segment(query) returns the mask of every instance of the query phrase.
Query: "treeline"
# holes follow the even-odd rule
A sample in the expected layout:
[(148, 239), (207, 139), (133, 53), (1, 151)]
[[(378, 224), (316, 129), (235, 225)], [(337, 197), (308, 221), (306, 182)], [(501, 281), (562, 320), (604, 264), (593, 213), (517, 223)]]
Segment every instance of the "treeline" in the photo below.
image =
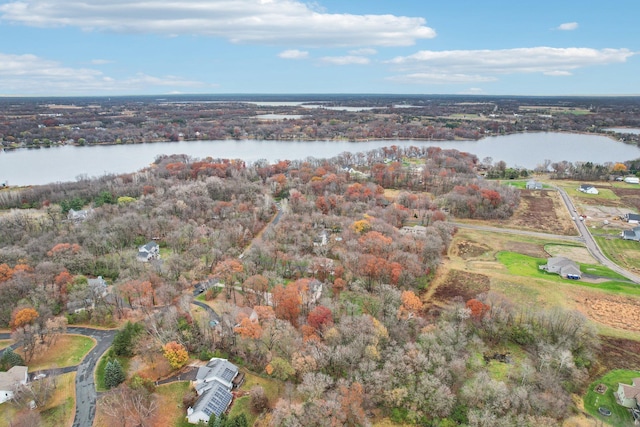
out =
[[(610, 127), (639, 127), (637, 100), (617, 98), (597, 99), (542, 99), (475, 97), (389, 97), (321, 101), (322, 108), (306, 108), (302, 106), (259, 106), (239, 99), (213, 103), (190, 100), (185, 102), (167, 102), (145, 99), (136, 100), (124, 99), (117, 100), (95, 99), (91, 104), (84, 100), (56, 100), (54, 105), (50, 101), (26, 100), (20, 103), (0, 102), (0, 144), (7, 147), (47, 147), (55, 144), (68, 143), (79, 145), (148, 143), (158, 141), (248, 139), (283, 140), (382, 139), (420, 139), (433, 140), (478, 139), (486, 136), (529, 131), (563, 131), (607, 134)], [(277, 114), (292, 115), (289, 120), (264, 120), (262, 114)], [(620, 136), (627, 142), (636, 144), (640, 135), (629, 133)], [(336, 106), (366, 107), (361, 111), (332, 110)]]

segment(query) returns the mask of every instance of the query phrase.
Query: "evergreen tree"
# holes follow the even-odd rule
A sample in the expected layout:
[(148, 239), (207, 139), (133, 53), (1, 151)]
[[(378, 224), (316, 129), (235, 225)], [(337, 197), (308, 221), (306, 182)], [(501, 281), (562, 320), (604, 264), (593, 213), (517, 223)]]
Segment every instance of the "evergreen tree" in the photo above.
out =
[(15, 366), (26, 366), (24, 359), (20, 355), (16, 353), (11, 348), (7, 348), (0, 358), (0, 371), (6, 371)]
[(133, 356), (133, 349), (134, 339), (143, 329), (142, 325), (137, 323), (127, 322), (124, 328), (115, 335), (112, 347), (115, 355), (129, 357)]
[(123, 382), (126, 378), (124, 371), (120, 362), (116, 359), (107, 362), (105, 369), (105, 386), (109, 389), (116, 387)]

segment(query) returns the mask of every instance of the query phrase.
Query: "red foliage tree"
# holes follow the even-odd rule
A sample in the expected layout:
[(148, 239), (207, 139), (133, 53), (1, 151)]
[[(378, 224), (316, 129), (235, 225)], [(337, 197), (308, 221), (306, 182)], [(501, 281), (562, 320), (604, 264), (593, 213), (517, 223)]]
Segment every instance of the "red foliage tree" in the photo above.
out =
[(466, 303), (466, 307), (471, 311), (471, 317), (475, 320), (481, 320), (488, 311), (491, 308), (487, 305), (476, 299), (471, 299)]
[(313, 308), (309, 313), (307, 317), (307, 324), (317, 330), (329, 325), (333, 324), (333, 318), (331, 310), (324, 306), (320, 305)]

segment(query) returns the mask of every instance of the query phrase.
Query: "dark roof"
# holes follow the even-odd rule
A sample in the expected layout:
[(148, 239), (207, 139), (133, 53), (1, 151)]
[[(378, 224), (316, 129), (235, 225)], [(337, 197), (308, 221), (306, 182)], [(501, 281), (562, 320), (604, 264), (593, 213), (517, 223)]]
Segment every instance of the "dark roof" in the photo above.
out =
[(149, 251), (155, 248), (156, 247), (158, 247), (158, 245), (156, 242), (152, 241), (149, 242), (140, 248), (141, 250), (144, 249), (148, 251)]
[(226, 411), (233, 397), (229, 390), (221, 384), (217, 382), (214, 382), (213, 386), (208, 390), (199, 398), (194, 407), (194, 412), (199, 411), (203, 412), (210, 417), (213, 413), (218, 417)]

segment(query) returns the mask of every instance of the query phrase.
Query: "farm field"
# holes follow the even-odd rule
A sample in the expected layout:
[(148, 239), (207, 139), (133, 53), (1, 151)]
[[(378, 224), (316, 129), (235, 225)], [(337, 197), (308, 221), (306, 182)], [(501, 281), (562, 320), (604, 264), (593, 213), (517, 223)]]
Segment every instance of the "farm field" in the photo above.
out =
[[(615, 273), (599, 265), (582, 244), (464, 228), (460, 228), (453, 239), (445, 262), (423, 300), (430, 309), (436, 310), (456, 296), (466, 300), (487, 292), (501, 294), (515, 303), (544, 308), (560, 307), (579, 311), (592, 321), (601, 337), (600, 364), (591, 371), (592, 381), (618, 369), (638, 369), (640, 359), (640, 286), (630, 283)], [(587, 224), (605, 253), (613, 260), (629, 270), (640, 271), (640, 243), (621, 240), (618, 236), (623, 229), (632, 227), (618, 218), (626, 212), (633, 212), (640, 204), (637, 190), (632, 193), (625, 188), (612, 186), (599, 195), (584, 195), (572, 189), (573, 183), (564, 184), (578, 210), (587, 214)], [(522, 204), (510, 220), (498, 222), (500, 227), (562, 234), (563, 226), (547, 226), (545, 222), (566, 223), (575, 231), (571, 218), (561, 201), (557, 208), (553, 201), (558, 193), (544, 191), (523, 191)], [(571, 281), (539, 270), (538, 266), (551, 256), (564, 256), (577, 262), (586, 278), (579, 281)], [(615, 426), (624, 425), (622, 411), (618, 418), (615, 411), (610, 420), (598, 415), (593, 395), (585, 395), (584, 405), (587, 416), (574, 421), (578, 425), (594, 425), (594, 418)], [(496, 221), (473, 221), (477, 225), (496, 226)], [(541, 197), (539, 193), (548, 193)]]

